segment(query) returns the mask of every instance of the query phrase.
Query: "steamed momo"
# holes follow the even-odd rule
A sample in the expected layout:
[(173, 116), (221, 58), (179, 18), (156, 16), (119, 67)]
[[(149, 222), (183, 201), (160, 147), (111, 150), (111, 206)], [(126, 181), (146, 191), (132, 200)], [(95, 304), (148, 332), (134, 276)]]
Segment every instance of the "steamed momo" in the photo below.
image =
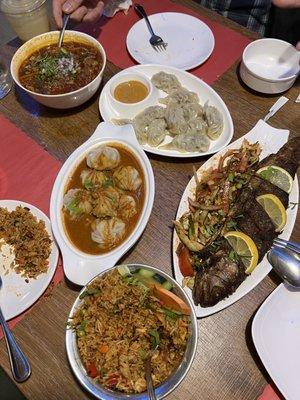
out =
[(181, 152), (205, 152), (208, 150), (210, 142), (209, 138), (205, 135), (203, 135), (193, 132), (194, 133), (176, 135), (172, 142), (160, 147), (167, 149), (177, 150)]
[(91, 197), (89, 192), (87, 190), (83, 189), (70, 189), (64, 196), (63, 203), (64, 207), (69, 213), (72, 219), (73, 219), (79, 216), (84, 213), (90, 213), (92, 209)]
[(117, 167), (120, 163), (120, 155), (118, 150), (112, 147), (108, 146), (100, 146), (89, 152), (87, 156), (87, 165), (91, 168), (101, 171), (106, 170), (111, 170)]
[(121, 195), (119, 203), (119, 213), (122, 218), (126, 220), (128, 220), (137, 213), (136, 205), (136, 201), (135, 200), (132, 196), (123, 194), (124, 195)]
[(121, 166), (114, 172), (113, 177), (118, 188), (124, 190), (132, 191), (136, 191), (141, 185), (142, 184), (142, 180), (139, 174), (139, 173), (134, 167), (130, 166)]
[(97, 242), (100, 248), (113, 247), (119, 242), (121, 241), (125, 234), (125, 223), (119, 218), (114, 217), (109, 219), (95, 220), (92, 224), (92, 230), (91, 237), (93, 241)]
[(208, 127), (207, 134), (210, 139), (215, 140), (219, 137), (223, 129), (223, 119), (221, 114), (216, 107), (212, 106), (210, 106), (206, 103), (204, 107), (204, 113), (205, 117)]
[(111, 186), (106, 189), (97, 189), (92, 191), (92, 199), (93, 197), (92, 203), (93, 205), (92, 214), (98, 217), (110, 217), (117, 216), (117, 210), (119, 205), (120, 195), (119, 191), (115, 188)]
[(181, 85), (178, 79), (175, 75), (169, 74), (162, 71), (160, 72), (155, 74), (151, 79), (152, 82), (155, 87), (169, 94), (170, 93), (177, 89), (181, 88)]
[(151, 121), (148, 127), (147, 134), (147, 143), (151, 146), (157, 147), (159, 144), (163, 142), (167, 134), (167, 124), (165, 120), (166, 119), (161, 118), (159, 119), (155, 119)]
[(180, 88), (173, 91), (166, 97), (159, 100), (160, 103), (167, 105), (174, 103), (180, 105), (184, 105), (194, 103), (199, 103), (199, 99), (197, 94), (186, 89), (187, 88)]
[(107, 177), (106, 176), (102, 171), (98, 171), (93, 169), (89, 169), (89, 170), (86, 169), (82, 171), (80, 176), (82, 184), (86, 189), (91, 189), (98, 186), (102, 186), (107, 181)]

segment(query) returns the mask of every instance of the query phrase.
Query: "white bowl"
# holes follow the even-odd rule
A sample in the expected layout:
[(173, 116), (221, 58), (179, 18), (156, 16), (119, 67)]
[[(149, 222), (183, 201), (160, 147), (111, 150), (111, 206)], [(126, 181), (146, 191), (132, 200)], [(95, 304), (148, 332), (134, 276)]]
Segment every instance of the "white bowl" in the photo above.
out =
[(96, 78), (85, 86), (77, 90), (63, 94), (51, 95), (36, 93), (25, 88), (19, 81), (18, 72), (22, 63), (27, 57), (40, 48), (50, 44), (57, 43), (59, 35), (59, 31), (54, 31), (39, 35), (24, 43), (15, 53), (11, 61), (11, 74), (16, 84), (24, 90), (38, 102), (46, 106), (59, 109), (66, 109), (75, 107), (81, 105), (92, 97), (100, 86), (106, 64), (106, 55), (104, 49), (98, 41), (89, 35), (75, 31), (65, 31), (64, 41), (74, 41), (91, 45), (97, 48), (100, 52), (103, 63), (102, 67)]
[[(122, 74), (118, 74), (111, 78), (109, 82), (108, 99), (112, 107), (116, 112), (127, 116), (127, 118), (134, 118), (138, 113), (146, 108), (150, 104), (153, 99), (158, 93), (157, 89), (154, 86), (149, 78), (142, 74), (135, 72), (127, 72)], [(115, 99), (114, 92), (117, 86), (122, 83), (132, 80), (138, 81), (144, 84), (148, 89), (148, 95), (142, 100), (138, 102), (134, 103), (124, 103)]]
[[(182, 299), (191, 309), (190, 322), (190, 330), (191, 334), (188, 340), (187, 345), (183, 359), (177, 369), (172, 372), (168, 379), (155, 388), (155, 393), (158, 399), (163, 399), (175, 389), (183, 381), (191, 366), (196, 352), (198, 336), (197, 321), (193, 304), (181, 286), (169, 275), (157, 268), (146, 265), (138, 264), (130, 264), (126, 266), (133, 272), (138, 268), (142, 268), (154, 272), (172, 283), (174, 293)], [(66, 344), (67, 356), (71, 367), (76, 377), (83, 387), (97, 399), (106, 400), (148, 400), (149, 398), (146, 392), (138, 394), (128, 394), (106, 389), (101, 385), (94, 382), (96, 381), (88, 376), (81, 360), (77, 345), (76, 334), (72, 329), (66, 328)], [(76, 310), (81, 304), (80, 294), (84, 292), (84, 287), (79, 294), (72, 307), (69, 315), (68, 320), (72, 317)], [(103, 275), (102, 272), (99, 276)]]
[(300, 54), (294, 46), (284, 41), (270, 38), (257, 40), (249, 44), (245, 49), (243, 53), (240, 69), (240, 74), (243, 81), (251, 88), (259, 92), (270, 94), (280, 93), (287, 90), (292, 86), (298, 75), (300, 70)]
[[(91, 137), (71, 154), (62, 167), (55, 181), (51, 195), (50, 206), (50, 217), (52, 225), (52, 229), (63, 258), (63, 265), (65, 274), (69, 280), (78, 285), (85, 285), (96, 275), (115, 265), (118, 260), (130, 249), (139, 238), (143, 232), (146, 226), (152, 210), (154, 198), (155, 188), (153, 171), (149, 160), (137, 141), (133, 128), (129, 125), (121, 126), (116, 126), (110, 123), (104, 122), (100, 123)], [(62, 213), (63, 202), (66, 186), (73, 172), (90, 150), (101, 144), (118, 144), (128, 149), (138, 160), (143, 170), (145, 181), (145, 197), (143, 207), (138, 221), (135, 227), (127, 239), (111, 251), (100, 255), (93, 255), (82, 252), (72, 243), (65, 232)]]

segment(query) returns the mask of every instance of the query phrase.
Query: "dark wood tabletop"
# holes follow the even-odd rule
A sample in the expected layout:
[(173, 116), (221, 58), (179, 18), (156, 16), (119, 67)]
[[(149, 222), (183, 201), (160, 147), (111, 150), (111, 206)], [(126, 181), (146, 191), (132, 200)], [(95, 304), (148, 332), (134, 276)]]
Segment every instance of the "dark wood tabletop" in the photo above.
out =
[[(168, 398), (175, 400), (252, 400), (256, 399), (269, 379), (255, 350), (251, 336), (251, 323), (256, 311), (264, 300), (280, 282), (272, 272), (254, 289), (239, 301), (223, 311), (198, 321), (199, 339), (195, 360), (187, 376), (181, 384)], [(76, 380), (72, 373), (67, 360), (65, 346), (65, 324), (70, 309), (78, 293), (76, 288), (64, 281), (52, 289), (50, 296), (43, 297), (14, 329), (15, 336), (28, 357), (32, 367), (32, 375), (28, 381), (18, 386), (29, 400), (53, 399), (76, 400), (90, 397)], [(40, 105), (16, 88), (0, 104), (0, 112), (47, 150), (52, 155), (64, 162), (71, 152), (86, 140), (93, 132), (101, 120), (98, 107), (99, 92), (88, 102), (79, 108), (70, 110), (53, 110)], [(200, 158), (192, 161), (168, 159), (148, 154), (155, 174), (156, 193), (153, 210), (147, 228), (139, 241), (127, 255), (119, 261), (128, 263), (132, 262), (148, 264), (158, 267), (172, 274), (171, 246), (172, 224), (181, 196), (192, 174), (193, 166), (199, 167), (206, 159)], [(239, 62), (237, 62), (212, 85), (225, 102), (233, 118), (235, 139), (247, 133), (267, 112), (279, 95), (264, 95), (253, 92), (240, 81), (237, 74)], [(270, 121), (271, 125), (278, 128), (290, 129), (292, 135), (300, 132), (300, 120), (299, 105), (294, 102), (299, 93), (299, 81), (284, 95), (291, 100)], [(191, 0), (177, 0), (182, 4), (251, 38), (256, 38), (255, 34), (232, 22), (200, 6)], [(4, 340), (0, 340), (0, 364), (10, 375), (10, 368)], [(102, 86), (120, 69), (108, 62)], [(13, 53), (20, 43), (16, 40), (7, 45), (4, 50), (8, 53)], [(293, 240), (300, 240), (299, 216), (292, 235)]]

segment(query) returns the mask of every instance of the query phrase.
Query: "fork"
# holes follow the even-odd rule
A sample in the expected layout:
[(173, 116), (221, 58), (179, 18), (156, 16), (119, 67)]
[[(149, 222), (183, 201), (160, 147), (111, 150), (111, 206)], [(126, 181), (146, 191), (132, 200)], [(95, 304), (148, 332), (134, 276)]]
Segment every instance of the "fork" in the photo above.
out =
[(279, 238), (275, 238), (273, 242), (273, 246), (275, 246), (283, 248), (287, 248), (297, 253), (300, 253), (300, 244), (293, 242), (287, 241), (283, 239)]
[(139, 4), (135, 4), (134, 8), (140, 17), (145, 19), (146, 23), (151, 34), (151, 37), (149, 41), (153, 48), (157, 51), (165, 51), (168, 44), (159, 36), (157, 36), (154, 32), (147, 15), (143, 7)]
[[(9, 356), (12, 372), (14, 378), (17, 382), (21, 382), (25, 381), (29, 377), (31, 373), (31, 369), (29, 363), (24, 354), (17, 343), (12, 333), (9, 328), (7, 323), (4, 317), (0, 306), (0, 324), (2, 325), (3, 333), (5, 338)], [(2, 286), (2, 279), (0, 275), (0, 290)]]
[(149, 397), (149, 400), (157, 400), (157, 399), (153, 385), (152, 375), (151, 360), (152, 357), (154, 353), (157, 349), (158, 348), (158, 344), (156, 344), (156, 346), (151, 350), (149, 352), (145, 360), (145, 373), (147, 385), (147, 389)]

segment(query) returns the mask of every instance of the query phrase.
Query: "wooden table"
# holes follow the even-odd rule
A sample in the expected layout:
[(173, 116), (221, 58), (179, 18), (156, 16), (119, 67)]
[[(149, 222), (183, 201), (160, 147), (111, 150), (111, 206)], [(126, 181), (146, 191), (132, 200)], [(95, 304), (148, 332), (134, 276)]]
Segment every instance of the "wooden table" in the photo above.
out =
[[(256, 311), (264, 300), (279, 282), (275, 275), (271, 274), (245, 297), (230, 307), (217, 314), (198, 321), (199, 341), (195, 360), (185, 380), (167, 399), (182, 400), (254, 400), (261, 393), (268, 377), (255, 351), (251, 337), (251, 322)], [(65, 281), (54, 288), (50, 296), (39, 301), (32, 310), (14, 329), (14, 334), (28, 357), (32, 366), (32, 375), (29, 380), (18, 386), (29, 400), (54, 399), (75, 400), (89, 397), (72, 375), (66, 356), (65, 347), (65, 323), (71, 306), (79, 292)], [(99, 94), (86, 104), (75, 110), (61, 111), (48, 109), (36, 103), (16, 88), (5, 100), (0, 102), (0, 111), (41, 145), (51, 154), (63, 162), (71, 152), (88, 138), (99, 122), (98, 100)], [(140, 240), (134, 247), (121, 261), (143, 263), (157, 266), (171, 274), (171, 247), (172, 223), (183, 191), (191, 176), (193, 165), (200, 166), (204, 159), (191, 162), (182, 160), (178, 161), (149, 155), (154, 172), (156, 185), (156, 193), (153, 211), (146, 229)], [(226, 103), (233, 118), (236, 138), (248, 132), (267, 111), (279, 96), (270, 96), (260, 95), (250, 91), (239, 81), (237, 74), (238, 62), (223, 74), (213, 86)], [(287, 128), (295, 132), (300, 131), (299, 104), (293, 103), (299, 92), (299, 80), (297, 89), (296, 85), (285, 94), (291, 101), (270, 121), (274, 127)], [(177, 0), (204, 15), (246, 35), (255, 39), (254, 34), (234, 23), (208, 10), (204, 9), (190, 0)], [(10, 373), (9, 363), (5, 348), (5, 340), (0, 341), (0, 363), (6, 371)], [(119, 70), (109, 62), (105, 74), (104, 83)], [(299, 217), (293, 233), (293, 239), (300, 241)], [(12, 51), (17, 42), (13, 42), (6, 46), (6, 51)]]

